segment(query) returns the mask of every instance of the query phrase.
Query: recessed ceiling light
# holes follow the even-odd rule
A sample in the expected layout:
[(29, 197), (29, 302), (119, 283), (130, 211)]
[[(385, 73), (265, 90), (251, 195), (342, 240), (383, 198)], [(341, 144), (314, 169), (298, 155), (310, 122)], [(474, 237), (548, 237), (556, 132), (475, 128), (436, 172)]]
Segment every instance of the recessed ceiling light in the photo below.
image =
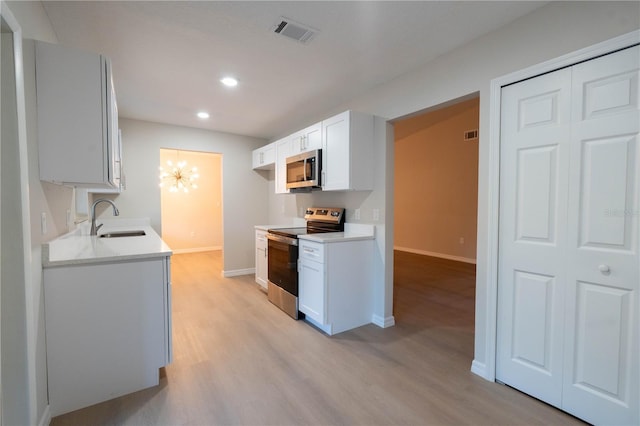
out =
[(202, 119), (208, 119), (210, 117), (209, 113), (202, 111), (197, 113), (197, 116)]
[(221, 83), (229, 87), (233, 87), (237, 86), (238, 82), (235, 78), (231, 77), (225, 77), (220, 80)]

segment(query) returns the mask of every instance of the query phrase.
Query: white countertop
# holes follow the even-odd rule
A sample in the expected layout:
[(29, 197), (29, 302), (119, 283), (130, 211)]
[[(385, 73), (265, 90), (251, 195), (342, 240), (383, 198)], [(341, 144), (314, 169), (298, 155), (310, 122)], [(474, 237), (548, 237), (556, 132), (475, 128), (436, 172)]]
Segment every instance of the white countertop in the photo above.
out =
[(349, 232), (328, 232), (330, 233), (308, 234), (298, 236), (299, 239), (302, 239), (322, 243), (334, 243), (351, 241), (366, 240), (372, 240), (376, 237), (372, 234), (365, 234)]
[[(97, 236), (89, 236), (89, 223), (82, 224), (75, 230), (43, 245), (42, 256), (43, 267), (53, 267), (79, 264), (100, 263), (169, 256), (173, 254), (170, 248), (151, 227), (148, 219), (99, 219), (97, 223), (104, 223), (103, 227), (99, 229)], [(98, 236), (105, 233), (131, 230), (144, 230), (146, 235), (140, 236), (109, 238), (102, 238)]]

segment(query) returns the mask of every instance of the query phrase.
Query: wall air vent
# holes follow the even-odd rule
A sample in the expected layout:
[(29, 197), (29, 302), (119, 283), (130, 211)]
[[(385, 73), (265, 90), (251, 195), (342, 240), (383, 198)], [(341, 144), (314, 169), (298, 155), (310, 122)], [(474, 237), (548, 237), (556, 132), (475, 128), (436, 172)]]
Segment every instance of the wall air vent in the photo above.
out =
[(307, 26), (303, 25), (282, 16), (277, 24), (272, 28), (273, 32), (287, 37), (298, 42), (305, 44), (309, 42), (315, 35), (318, 31)]
[(478, 140), (478, 130), (476, 129), (474, 130), (469, 130), (464, 132), (464, 141)]

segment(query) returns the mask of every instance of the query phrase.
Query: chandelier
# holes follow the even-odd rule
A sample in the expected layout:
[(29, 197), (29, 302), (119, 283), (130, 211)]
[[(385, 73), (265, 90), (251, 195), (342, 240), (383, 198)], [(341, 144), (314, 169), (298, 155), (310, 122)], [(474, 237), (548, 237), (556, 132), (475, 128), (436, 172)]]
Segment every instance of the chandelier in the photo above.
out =
[(159, 168), (160, 173), (159, 176), (160, 181), (159, 186), (163, 187), (167, 186), (170, 192), (174, 192), (183, 191), (184, 193), (188, 193), (190, 189), (195, 189), (198, 187), (196, 181), (199, 177), (196, 167), (187, 168), (187, 161), (178, 161), (175, 165), (171, 160), (167, 160), (167, 170), (161, 166)]

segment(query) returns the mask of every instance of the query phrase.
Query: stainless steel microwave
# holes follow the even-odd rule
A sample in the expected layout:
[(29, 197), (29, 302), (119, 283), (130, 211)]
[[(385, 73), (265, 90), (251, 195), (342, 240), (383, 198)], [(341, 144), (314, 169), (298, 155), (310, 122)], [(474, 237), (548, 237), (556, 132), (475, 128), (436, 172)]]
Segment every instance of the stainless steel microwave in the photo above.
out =
[(321, 149), (317, 149), (286, 158), (286, 188), (295, 191), (308, 191), (321, 188), (322, 154)]

